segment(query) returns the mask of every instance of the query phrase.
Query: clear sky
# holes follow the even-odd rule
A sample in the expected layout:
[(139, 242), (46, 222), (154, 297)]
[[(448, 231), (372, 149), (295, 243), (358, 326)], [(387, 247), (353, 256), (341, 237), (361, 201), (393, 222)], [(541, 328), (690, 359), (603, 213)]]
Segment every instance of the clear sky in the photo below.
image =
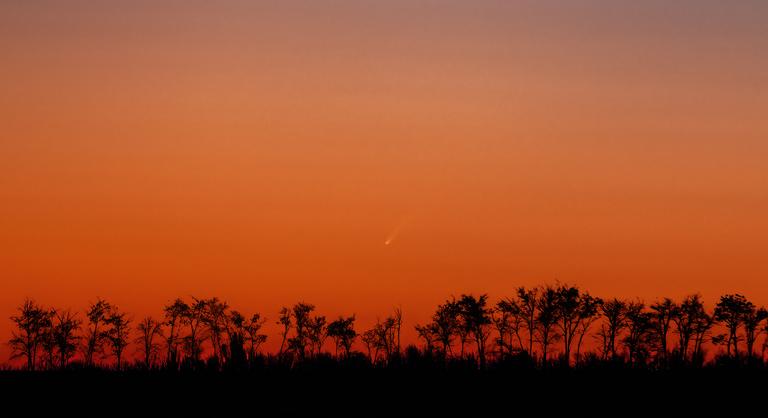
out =
[(559, 280), (580, 285), (599, 295), (645, 298), (701, 292), (709, 301), (723, 292), (743, 292), (759, 303), (768, 300), (768, 1), (399, 1), (27, 1), (7, 0), (0, 3), (0, 314), (0, 338), (7, 339), (13, 310), (27, 295), (45, 304), (82, 311), (88, 302), (103, 296), (136, 315), (160, 314), (160, 306), (177, 296), (219, 296), (246, 313), (258, 310), (273, 322), (280, 306), (306, 299), (328, 316), (356, 313), (362, 328), (400, 304), (409, 330), (450, 294), (489, 292), (495, 298), (510, 294), (515, 287)]

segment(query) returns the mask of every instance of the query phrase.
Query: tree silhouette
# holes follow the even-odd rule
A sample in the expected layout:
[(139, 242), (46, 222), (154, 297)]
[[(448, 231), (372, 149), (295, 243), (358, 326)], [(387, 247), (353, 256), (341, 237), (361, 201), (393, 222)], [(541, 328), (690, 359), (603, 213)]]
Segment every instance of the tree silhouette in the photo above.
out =
[(130, 321), (125, 313), (119, 312), (116, 306), (112, 306), (103, 322), (109, 327), (103, 333), (104, 337), (109, 345), (116, 360), (116, 368), (120, 371), (122, 364), (122, 356), (125, 349), (129, 345), (130, 325)]
[(376, 347), (376, 352), (383, 352), (385, 362), (388, 362), (393, 356), (397, 347), (396, 339), (396, 335), (398, 324), (398, 319), (393, 316), (388, 316), (382, 321), (378, 320), (373, 329), (375, 337), (374, 343)]
[(605, 359), (609, 354), (612, 359), (617, 358), (616, 341), (621, 332), (626, 326), (625, 310), (627, 305), (626, 302), (613, 298), (600, 305), (601, 314), (605, 319), (599, 334), (603, 339), (603, 355)]
[[(361, 339), (366, 347), (367, 352), (369, 361), (374, 364), (378, 356), (377, 334), (375, 329), (368, 329), (361, 335)], [(418, 331), (418, 325), (417, 327), (417, 333)]]
[(541, 292), (536, 308), (536, 322), (538, 337), (542, 350), (542, 364), (546, 365), (548, 361), (548, 348), (550, 344), (556, 341), (559, 337), (554, 328), (558, 323), (561, 310), (559, 305), (561, 301), (559, 293), (555, 288), (547, 285)]
[(571, 348), (573, 344), (573, 340), (578, 334), (579, 338), (577, 346), (577, 358), (579, 357), (582, 340), (592, 322), (597, 318), (597, 313), (598, 305), (597, 300), (587, 293), (582, 294), (576, 286), (560, 285), (556, 290), (556, 298), (555, 307), (558, 320), (557, 325), (560, 334), (563, 340), (563, 357), (566, 364), (570, 364)]
[(63, 369), (66, 368), (69, 362), (76, 353), (80, 337), (77, 333), (80, 329), (81, 325), (81, 321), (73, 314), (68, 310), (56, 311), (54, 315), (54, 323), (52, 329), (53, 339), (58, 356), (59, 367)]
[(203, 327), (207, 308), (206, 300), (193, 298), (193, 303), (190, 304), (188, 309), (184, 313), (182, 321), (188, 328), (188, 334), (183, 338), (184, 348), (190, 360), (194, 363), (198, 363), (202, 352), (201, 345), (204, 338), (202, 334), (202, 325)]
[(730, 356), (732, 352), (735, 357), (738, 357), (738, 343), (740, 339), (738, 335), (738, 329), (744, 321), (745, 317), (755, 306), (742, 295), (738, 294), (729, 294), (721, 297), (715, 308), (714, 315), (715, 320), (721, 322), (726, 326), (727, 332), (724, 340), (726, 344), (727, 355)]
[(415, 328), (418, 338), (424, 340), (424, 353), (432, 353), (434, 350), (434, 344), (437, 337), (437, 333), (434, 328), (434, 323), (430, 323), (426, 325), (416, 325)]
[(109, 303), (102, 299), (98, 299), (95, 303), (91, 304), (86, 312), (88, 320), (88, 325), (86, 338), (85, 355), (85, 364), (92, 367), (93, 363), (94, 355), (102, 351), (104, 340), (104, 333), (102, 328), (112, 308)]
[(189, 314), (189, 306), (181, 299), (177, 298), (174, 302), (164, 307), (165, 326), (167, 327), (168, 332), (165, 339), (167, 349), (166, 362), (174, 367), (178, 362), (178, 345), (181, 339), (179, 335), (184, 320)]
[(520, 330), (522, 319), (519, 313), (519, 309), (515, 302), (508, 299), (498, 301), (492, 312), (492, 320), (497, 332), (498, 336), (496, 343), (499, 348), (500, 357), (502, 358), (507, 354), (511, 354), (514, 350), (513, 337), (517, 339), (519, 349), (522, 349), (523, 344), (520, 335)]
[(559, 285), (555, 291), (556, 300), (554, 303), (555, 315), (558, 319), (556, 324), (560, 334), (563, 339), (563, 358), (566, 364), (570, 364), (571, 354), (571, 348), (573, 345), (573, 339), (577, 336), (579, 337), (577, 345), (577, 359), (581, 352), (581, 345), (585, 335), (590, 326), (598, 318), (599, 299), (594, 298), (587, 293), (582, 294), (578, 287), (565, 285)]
[(580, 319), (576, 331), (578, 336), (576, 356), (576, 362), (581, 361), (581, 349), (584, 338), (593, 323), (601, 317), (600, 308), (603, 303), (602, 299), (590, 296), (587, 292), (580, 296), (580, 305), (578, 314)]
[(563, 341), (563, 358), (566, 364), (570, 364), (570, 355), (573, 339), (578, 331), (581, 320), (581, 295), (579, 290), (576, 286), (560, 285), (555, 291), (556, 298), (555, 309), (558, 320), (556, 324)]
[(290, 309), (286, 307), (282, 307), (279, 314), (279, 319), (276, 323), (282, 326), (282, 339), (280, 347), (278, 354), (278, 358), (282, 356), (287, 341), (287, 337), (290, 331), (292, 324), (292, 318)]
[[(768, 349), (768, 337), (764, 338), (763, 343), (761, 347), (761, 352), (760, 359), (764, 361), (766, 356), (766, 352)], [(768, 323), (766, 323), (763, 327), (762, 332), (763, 334), (768, 335)]]
[(685, 298), (677, 310), (676, 315), (672, 316), (672, 321), (674, 325), (674, 331), (678, 336), (678, 349), (680, 357), (683, 361), (687, 359), (690, 342), (694, 332), (694, 325), (700, 304), (699, 295), (693, 295)]
[(341, 316), (327, 325), (327, 335), (334, 340), (337, 356), (339, 348), (342, 349), (344, 358), (349, 358), (353, 342), (357, 336), (357, 333), (354, 329), (355, 315), (346, 318)]
[(398, 307), (394, 309), (393, 319), (394, 321), (393, 331), (395, 335), (395, 343), (394, 350), (399, 354), (401, 350), (401, 332), (403, 317), (402, 308)]
[(744, 312), (743, 317), (743, 321), (745, 333), (745, 339), (747, 356), (751, 359), (754, 355), (754, 347), (757, 337), (757, 333), (763, 321), (768, 318), (768, 311), (762, 307), (758, 308), (750, 304)]
[[(688, 359), (689, 349), (691, 341), (694, 340), (694, 348), (692, 358), (696, 357), (697, 348), (703, 340), (705, 334), (708, 329), (704, 329), (703, 325), (709, 322), (709, 318), (705, 311), (700, 295), (691, 295), (685, 297), (677, 308), (672, 316), (672, 321), (674, 325), (674, 331), (678, 336), (678, 349), (680, 357), (684, 361)], [(701, 341), (694, 337), (701, 337)]]
[(486, 344), (489, 334), (489, 325), (491, 324), (490, 309), (487, 308), (487, 295), (483, 294), (476, 298), (472, 295), (462, 295), (458, 303), (460, 316), (465, 323), (468, 330), (469, 330), (476, 345), (480, 369), (486, 368)]
[(629, 363), (633, 363), (646, 359), (649, 348), (648, 345), (650, 339), (651, 319), (651, 314), (645, 311), (645, 304), (641, 302), (631, 302), (626, 304), (623, 315), (627, 330), (627, 334), (623, 341), (629, 357)]
[(535, 288), (527, 290), (523, 287), (519, 287), (517, 290), (517, 299), (516, 303), (523, 321), (523, 325), (527, 331), (528, 337), (528, 345), (527, 350), (529, 354), (533, 355), (533, 346), (537, 329), (536, 319), (538, 311), (538, 297), (539, 289)]
[(213, 355), (219, 365), (223, 363), (222, 346), (222, 334), (225, 330), (227, 326), (227, 315), (228, 303), (219, 300), (216, 296), (208, 299), (203, 299), (198, 303), (202, 304), (201, 320), (202, 324), (206, 327), (213, 351)]
[[(267, 336), (260, 333), (264, 321), (258, 313), (252, 315), (248, 321), (239, 311), (233, 310), (229, 313), (228, 332), (231, 350), (230, 357), (237, 363), (243, 363), (246, 359), (252, 363), (255, 361), (256, 353), (260, 345), (266, 341)], [(244, 350), (247, 343), (248, 352)], [(242, 349), (242, 353), (238, 352)]]
[(455, 335), (460, 324), (460, 305), (453, 299), (452, 299), (439, 306), (432, 318), (432, 323), (429, 327), (433, 332), (436, 338), (441, 344), (443, 358), (447, 358), (451, 351), (453, 336)]
[(307, 325), (308, 331), (308, 337), (311, 349), (309, 350), (315, 354), (313, 355), (318, 355), (322, 352), (322, 348), (327, 337), (326, 320), (326, 316), (315, 316), (310, 318)]
[(147, 369), (151, 368), (153, 362), (159, 353), (160, 346), (154, 339), (163, 337), (162, 323), (154, 319), (150, 316), (147, 316), (140, 321), (137, 326), (137, 331), (139, 332), (139, 336), (135, 341), (139, 346), (143, 356), (144, 364)]
[(465, 357), (465, 349), (467, 344), (471, 342), (471, 338), (470, 337), (471, 333), (470, 324), (465, 321), (461, 315), (459, 315), (459, 323), (457, 327), (456, 331), (459, 341), (460, 347), (459, 354), (459, 358), (464, 359)]
[(258, 313), (254, 313), (244, 327), (245, 335), (249, 344), (249, 361), (253, 362), (255, 360), (256, 354), (259, 348), (267, 339), (267, 335), (259, 333), (265, 321)]
[(12, 352), (12, 357), (25, 357), (28, 371), (35, 370), (37, 352), (40, 344), (44, 336), (45, 329), (50, 325), (50, 312), (38, 305), (32, 299), (26, 299), (18, 309), (19, 314), (10, 317), (17, 329), (12, 333), (12, 337), (9, 342)]
[(708, 337), (715, 322), (714, 316), (707, 314), (702, 303), (700, 303), (695, 314), (692, 330), (693, 329), (694, 344), (691, 359), (692, 362), (703, 363), (703, 358), (702, 345)]
[(666, 360), (668, 353), (668, 337), (673, 319), (678, 315), (679, 307), (669, 298), (664, 298), (663, 300), (655, 302), (650, 306), (651, 312), (651, 327), (653, 328), (654, 334), (657, 338), (658, 350), (662, 358)]
[(226, 331), (229, 343), (227, 348), (223, 346), (224, 356), (226, 358), (225, 365), (232, 369), (240, 369), (245, 365), (247, 360), (254, 358), (245, 351), (246, 339), (246, 319), (238, 310), (230, 310), (226, 322)]
[(304, 360), (307, 356), (307, 348), (312, 342), (310, 338), (311, 312), (315, 309), (314, 305), (301, 302), (294, 305), (291, 311), (291, 316), (294, 326), (294, 336), (288, 339), (288, 346), (290, 350), (298, 356), (299, 360)]
[(57, 364), (56, 345), (54, 330), (54, 324), (53, 319), (56, 314), (56, 310), (52, 308), (53, 309), (47, 309), (47, 315), (44, 320), (41, 332), (41, 337), (40, 346), (44, 355), (40, 358), (40, 363), (39, 367), (44, 368), (51, 369), (55, 368)]

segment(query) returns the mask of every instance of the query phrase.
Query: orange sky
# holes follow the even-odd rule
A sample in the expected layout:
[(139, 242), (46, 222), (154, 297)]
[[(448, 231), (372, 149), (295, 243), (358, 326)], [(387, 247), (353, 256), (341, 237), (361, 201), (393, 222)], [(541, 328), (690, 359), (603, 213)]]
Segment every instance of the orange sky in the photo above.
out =
[[(768, 4), (763, 1), (525, 1), (163, 1), (117, 2), (3, 1), (0, 7), (0, 318), (7, 318), (24, 297), (80, 311), (99, 295), (136, 314), (159, 314), (162, 305), (176, 296), (219, 296), (247, 313), (258, 310), (274, 321), (278, 307), (301, 299), (314, 303), (326, 315), (357, 313), (362, 327), (401, 304), (409, 330), (450, 294), (488, 292), (494, 297), (511, 294), (513, 287), (557, 280), (578, 284), (599, 295), (649, 298), (701, 292), (710, 300), (723, 292), (743, 292), (756, 301), (768, 304), (768, 24)], [(1, 319), (0, 339), (9, 337), (10, 321)], [(398, 236), (386, 247), (383, 242), (402, 223)]]

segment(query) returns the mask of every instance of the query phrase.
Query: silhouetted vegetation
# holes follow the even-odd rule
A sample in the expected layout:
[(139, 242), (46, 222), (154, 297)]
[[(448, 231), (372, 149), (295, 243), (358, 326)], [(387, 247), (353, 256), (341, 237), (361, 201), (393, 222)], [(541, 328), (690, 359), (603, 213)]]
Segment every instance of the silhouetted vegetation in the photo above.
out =
[[(480, 370), (510, 358), (527, 358), (535, 368), (552, 366), (579, 367), (597, 360), (653, 369), (661, 369), (675, 366), (698, 367), (720, 363), (762, 364), (768, 341), (768, 310), (755, 305), (740, 294), (723, 295), (709, 314), (699, 295), (688, 296), (679, 302), (666, 297), (651, 303), (613, 298), (603, 300), (573, 286), (560, 284), (529, 288), (519, 287), (513, 294), (490, 306), (488, 295), (462, 295), (438, 305), (429, 323), (414, 326), (421, 346), (412, 348), (442, 365), (453, 362), (472, 363)], [(301, 302), (278, 311), (280, 347), (274, 355), (260, 351), (268, 337), (261, 331), (266, 320), (259, 312), (247, 317), (217, 298), (175, 300), (163, 308), (163, 321), (146, 316), (133, 327), (131, 318), (108, 301), (99, 298), (85, 309), (83, 319), (71, 311), (44, 307), (31, 300), (25, 300), (11, 319), (16, 327), (9, 342), (13, 358), (23, 358), (26, 370), (65, 368), (74, 362), (80, 367), (105, 367), (121, 369), (125, 362), (125, 354), (133, 342), (135, 349), (130, 354), (129, 366), (170, 370), (195, 369), (210, 364), (221, 370), (234, 361), (243, 369), (257, 363), (274, 362), (284, 367), (294, 367), (313, 358), (323, 357), (338, 360), (363, 357), (373, 366), (382, 367), (405, 354), (401, 347), (402, 312), (398, 309), (366, 330), (355, 330), (355, 316), (341, 316), (330, 322), (312, 304)], [(592, 348), (585, 353), (585, 343)]]
[[(147, 316), (137, 322), (113, 304), (100, 298), (86, 308), (82, 317), (72, 311), (45, 307), (26, 299), (11, 318), (16, 328), (8, 342), (17, 368), (1, 372), (5, 379), (37, 376), (48, 385), (55, 379), (50, 373), (64, 373), (78, 379), (113, 382), (111, 375), (126, 376), (127, 382), (144, 382), (152, 375), (161, 380), (218, 379), (212, 376), (238, 376), (235, 380), (271, 393), (275, 386), (324, 379), (344, 387), (351, 378), (361, 384), (352, 389), (363, 402), (387, 384), (411, 387), (420, 379), (434, 386), (420, 389), (432, 394), (450, 390), (441, 385), (450, 381), (462, 388), (473, 381), (489, 393), (510, 386), (534, 398), (532, 383), (558, 378), (558, 385), (578, 379), (586, 384), (603, 385), (613, 382), (630, 386), (657, 379), (680, 379), (690, 386), (695, 378), (712, 384), (729, 372), (744, 382), (768, 377), (765, 356), (768, 345), (768, 311), (737, 294), (723, 295), (710, 311), (696, 294), (677, 301), (667, 297), (648, 303), (639, 300), (601, 299), (573, 286), (560, 284), (516, 289), (513, 295), (490, 304), (488, 295), (459, 295), (439, 304), (428, 323), (414, 325), (418, 338), (417, 345), (401, 346), (403, 312), (398, 308), (368, 329), (356, 330), (356, 315), (340, 316), (329, 322), (311, 303), (299, 302), (276, 313), (279, 348), (270, 354), (261, 350), (268, 338), (262, 328), (267, 319), (259, 313), (243, 314), (216, 297), (190, 300), (176, 299), (164, 307), (162, 320)], [(273, 410), (297, 407), (275, 389), (271, 401)], [(585, 388), (561, 397), (589, 396)], [(457, 412), (445, 404), (429, 411)], [(181, 394), (186, 386), (180, 383), (170, 391)], [(696, 385), (683, 388), (688, 394)]]

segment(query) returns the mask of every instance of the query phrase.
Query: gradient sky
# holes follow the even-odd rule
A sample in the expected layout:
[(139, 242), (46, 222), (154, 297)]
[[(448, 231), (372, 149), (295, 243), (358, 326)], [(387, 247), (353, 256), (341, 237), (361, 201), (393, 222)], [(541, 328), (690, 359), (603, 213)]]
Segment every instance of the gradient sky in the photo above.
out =
[[(511, 294), (515, 287), (559, 280), (580, 285), (599, 295), (650, 298), (700, 292), (710, 301), (723, 292), (742, 292), (763, 304), (768, 298), (768, 1), (367, 1), (4, 1), (0, 5), (0, 320), (0, 339), (8, 339), (12, 310), (28, 295), (42, 303), (81, 311), (99, 295), (141, 318), (177, 296), (219, 296), (247, 314), (257, 309), (274, 322), (279, 306), (306, 299), (328, 316), (357, 313), (361, 328), (402, 305), (408, 331), (450, 294), (489, 292), (493, 298)], [(383, 245), (395, 229), (399, 232), (390, 245)]]

